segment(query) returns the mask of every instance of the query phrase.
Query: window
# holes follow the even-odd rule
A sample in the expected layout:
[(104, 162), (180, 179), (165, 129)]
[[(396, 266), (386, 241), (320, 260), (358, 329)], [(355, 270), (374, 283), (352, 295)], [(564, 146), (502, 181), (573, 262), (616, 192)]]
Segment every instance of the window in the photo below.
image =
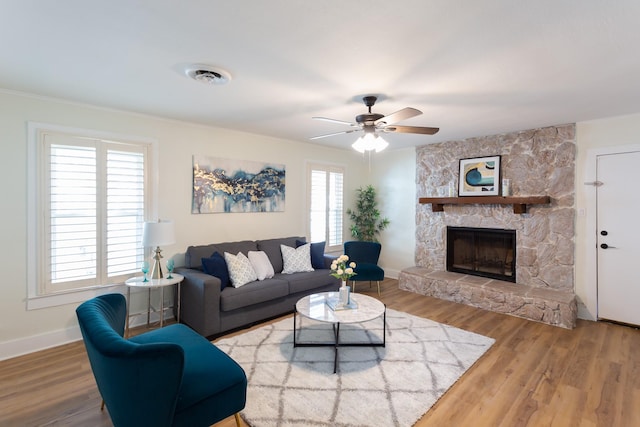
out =
[(137, 272), (145, 254), (142, 244), (142, 227), (150, 204), (148, 183), (150, 142), (115, 141), (84, 134), (80, 131), (70, 132), (35, 127), (33, 136), (35, 140), (36, 178), (35, 254), (36, 258), (35, 289), (30, 289), (30, 296), (41, 296), (118, 284)]
[(310, 238), (311, 242), (326, 241), (326, 250), (341, 250), (343, 242), (343, 189), (344, 167), (325, 165), (308, 165), (309, 197), (309, 222)]

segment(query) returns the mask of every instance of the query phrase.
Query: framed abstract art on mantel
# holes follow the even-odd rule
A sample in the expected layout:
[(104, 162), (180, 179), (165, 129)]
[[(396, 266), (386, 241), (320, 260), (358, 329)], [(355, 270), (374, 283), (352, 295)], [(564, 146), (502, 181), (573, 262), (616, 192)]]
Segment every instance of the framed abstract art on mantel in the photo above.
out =
[(226, 159), (193, 155), (193, 164), (192, 214), (215, 213), (260, 212), (283, 212), (285, 208), (285, 165), (241, 160)]
[(458, 196), (494, 196), (499, 195), (500, 187), (499, 188), (500, 178), (500, 164), (501, 156), (497, 155), (496, 156), (462, 159), (460, 160), (459, 175), (459, 181)]

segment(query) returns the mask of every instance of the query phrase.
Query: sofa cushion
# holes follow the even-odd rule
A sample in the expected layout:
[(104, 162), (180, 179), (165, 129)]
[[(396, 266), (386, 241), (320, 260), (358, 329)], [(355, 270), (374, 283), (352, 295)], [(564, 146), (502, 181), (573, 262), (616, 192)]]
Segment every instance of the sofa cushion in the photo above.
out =
[(270, 262), (268, 257), (265, 252), (261, 251), (250, 251), (248, 254), (248, 258), (252, 265), (257, 276), (257, 280), (263, 280), (267, 278), (271, 278), (274, 276), (274, 272), (273, 267)]
[(221, 283), (221, 290), (230, 285), (230, 278), (228, 269), (227, 264), (223, 256), (219, 252), (215, 252), (208, 258), (201, 258), (202, 268), (205, 273), (216, 277), (220, 279)]
[(258, 250), (256, 242), (246, 240), (248, 241), (228, 242), (197, 246), (189, 246), (185, 253), (185, 267), (202, 270), (201, 259), (204, 258), (210, 257), (212, 253), (217, 252), (223, 255), (225, 251), (234, 254), (241, 252), (245, 254), (252, 250)]
[[(312, 243), (311, 244), (310, 252), (311, 256), (311, 264), (314, 269), (322, 269), (326, 268), (325, 265), (324, 255), (325, 245), (325, 241)], [(302, 240), (296, 240), (296, 247), (306, 244), (306, 241)]]
[(257, 280), (257, 276), (248, 258), (242, 252), (238, 252), (236, 256), (225, 251), (224, 255), (229, 271), (230, 280), (233, 287), (239, 287), (244, 285), (247, 283)]
[(310, 244), (306, 244), (297, 248), (293, 248), (285, 245), (281, 245), (281, 248), (283, 260), (283, 267), (282, 274), (289, 274), (299, 272), (312, 271), (314, 270), (311, 264), (310, 251)]
[(267, 255), (274, 269), (274, 273), (278, 273), (282, 272), (283, 266), (283, 261), (280, 246), (281, 244), (295, 248), (296, 246), (296, 240), (304, 240), (304, 237), (296, 236), (297, 237), (280, 238), (263, 240), (257, 241), (257, 250), (264, 251)]
[(268, 301), (288, 296), (289, 290), (289, 286), (286, 280), (272, 278), (261, 281), (255, 281), (247, 284), (239, 288), (227, 287), (221, 292), (220, 303), (220, 307), (221, 311), (229, 311)]
[(332, 283), (335, 283), (335, 290), (338, 290), (341, 281), (330, 276), (330, 270), (325, 269), (308, 272), (302, 272), (291, 274), (276, 274), (273, 278), (287, 280), (289, 287), (289, 294), (293, 294), (301, 292), (307, 292), (316, 288), (325, 286)]

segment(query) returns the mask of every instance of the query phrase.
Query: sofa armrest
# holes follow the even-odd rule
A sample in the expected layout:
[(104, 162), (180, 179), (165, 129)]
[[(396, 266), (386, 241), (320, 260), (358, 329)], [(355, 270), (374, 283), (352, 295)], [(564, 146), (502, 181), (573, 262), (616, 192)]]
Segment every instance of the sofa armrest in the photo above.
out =
[(204, 337), (208, 337), (218, 332), (220, 328), (220, 302), (221, 284), (220, 279), (195, 269), (181, 268), (177, 268), (176, 273), (183, 275), (184, 279), (181, 284), (181, 316), (180, 321), (193, 329)]

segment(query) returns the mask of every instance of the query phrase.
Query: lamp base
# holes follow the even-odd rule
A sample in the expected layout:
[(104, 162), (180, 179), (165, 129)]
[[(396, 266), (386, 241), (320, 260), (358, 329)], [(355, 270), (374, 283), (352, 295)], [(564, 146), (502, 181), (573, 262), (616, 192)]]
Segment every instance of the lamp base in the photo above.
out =
[(162, 257), (161, 253), (162, 251), (158, 246), (155, 250), (155, 254), (153, 258), (154, 262), (151, 274), (151, 279), (161, 279), (163, 278), (163, 274), (161, 266), (161, 261), (160, 261)]

